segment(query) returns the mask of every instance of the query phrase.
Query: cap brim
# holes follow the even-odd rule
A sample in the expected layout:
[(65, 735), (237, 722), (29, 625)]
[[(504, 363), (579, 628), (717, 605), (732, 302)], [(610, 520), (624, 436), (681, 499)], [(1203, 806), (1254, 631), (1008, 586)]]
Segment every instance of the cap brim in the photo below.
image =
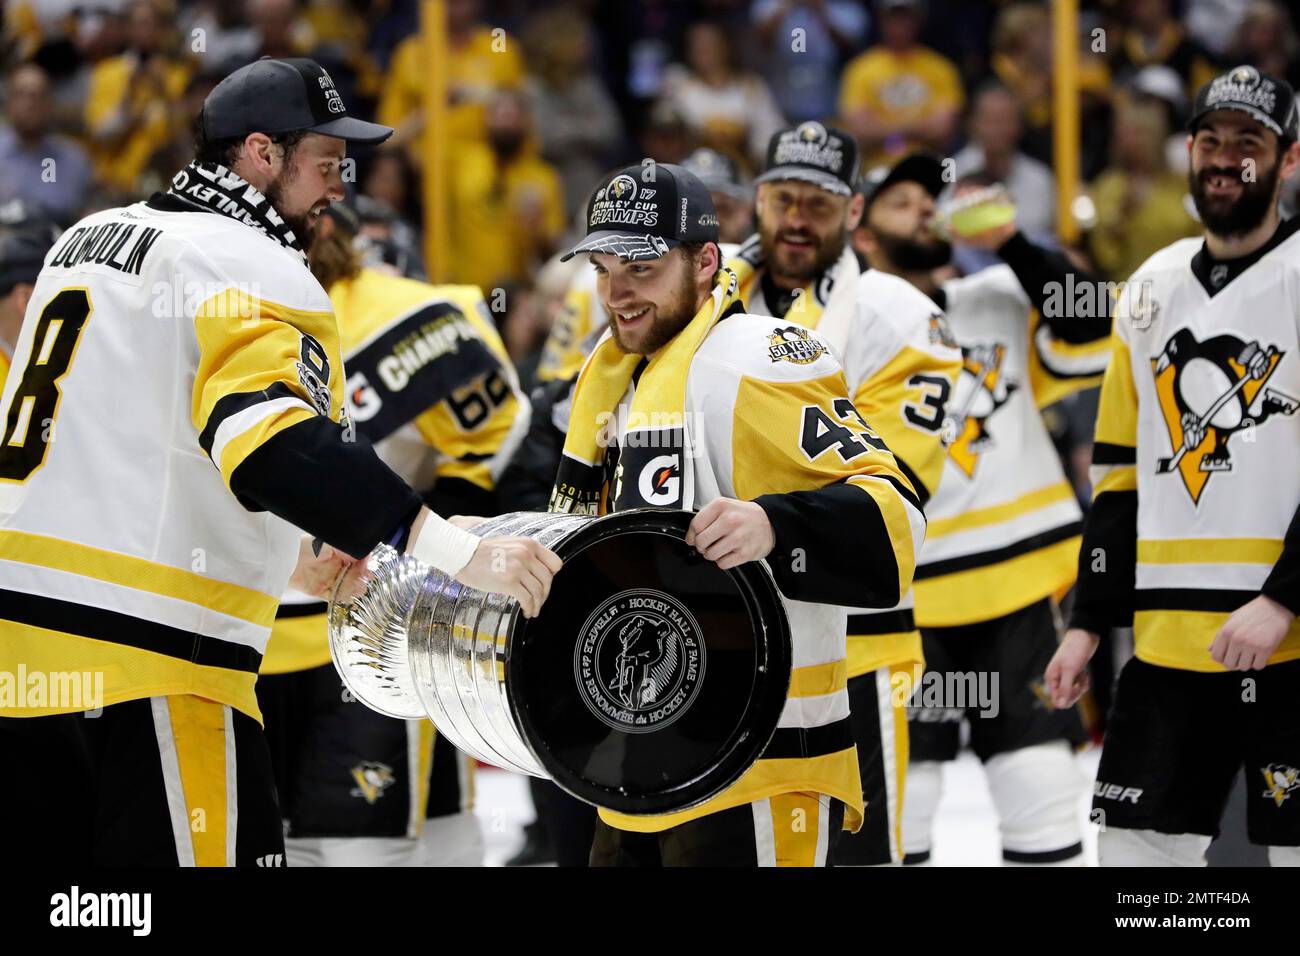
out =
[(827, 173), (801, 166), (775, 166), (755, 178), (754, 183), (759, 184), (767, 182), (792, 180), (808, 182), (837, 195), (849, 196), (853, 193), (851, 187), (839, 178)]
[(372, 145), (382, 143), (392, 135), (394, 130), (390, 127), (345, 116), (309, 128), (310, 132), (334, 137), (350, 142)]
[(616, 230), (603, 230), (590, 233), (560, 258), (566, 261), (581, 253), (601, 253), (615, 255), (623, 259), (635, 261), (660, 258), (682, 243), (680, 241), (642, 233), (629, 233)]
[(1286, 133), (1275, 119), (1257, 108), (1244, 103), (1222, 102), (1202, 111), (1194, 116), (1188, 123), (1188, 129), (1193, 135), (1198, 129), (1200, 124), (1208, 115), (1219, 110), (1230, 110), (1245, 113), (1272, 131), (1280, 137), (1285, 137)]

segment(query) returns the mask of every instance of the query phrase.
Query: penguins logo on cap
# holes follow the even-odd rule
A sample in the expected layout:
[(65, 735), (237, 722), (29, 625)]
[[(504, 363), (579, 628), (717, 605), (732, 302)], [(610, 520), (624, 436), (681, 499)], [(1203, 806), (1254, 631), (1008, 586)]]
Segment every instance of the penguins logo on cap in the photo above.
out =
[(1194, 504), (1198, 502), (1212, 474), (1233, 471), (1228, 440), (1239, 431), (1259, 426), (1274, 415), (1293, 415), (1300, 406), (1300, 401), (1266, 386), (1285, 353), (1275, 347), (1225, 334), (1198, 341), (1188, 328), (1174, 332), (1159, 355), (1151, 360), (1158, 401), (1174, 453), (1157, 461), (1156, 474), (1179, 473)]
[(799, 126), (796, 131), (797, 138), (802, 142), (819, 145), (825, 145), (828, 139), (828, 132), (822, 124), (815, 121), (807, 121)]
[(630, 202), (635, 200), (637, 192), (637, 184), (633, 178), (627, 175), (620, 175), (611, 181), (607, 189), (608, 197), (618, 201)]
[(1230, 74), (1232, 82), (1239, 85), (1250, 88), (1258, 85), (1261, 78), (1257, 69), (1249, 65), (1243, 65), (1235, 68)]

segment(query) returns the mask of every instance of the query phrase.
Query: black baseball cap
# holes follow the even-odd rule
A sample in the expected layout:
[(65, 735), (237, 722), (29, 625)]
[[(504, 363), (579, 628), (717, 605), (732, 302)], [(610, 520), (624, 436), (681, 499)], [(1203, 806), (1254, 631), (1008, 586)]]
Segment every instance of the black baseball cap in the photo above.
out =
[(1296, 141), (1300, 134), (1300, 122), (1294, 89), (1284, 80), (1261, 72), (1253, 66), (1242, 65), (1217, 76), (1198, 91), (1187, 130), (1194, 135), (1206, 116), (1215, 110), (1228, 109), (1244, 112), (1286, 141)]
[(826, 126), (816, 121), (808, 121), (774, 134), (769, 142), (763, 171), (755, 180), (756, 184), (781, 180), (796, 180), (809, 182), (838, 195), (851, 196), (857, 172), (858, 150), (856, 141), (852, 135), (838, 128)]
[(741, 174), (735, 162), (724, 154), (706, 147), (696, 149), (681, 162), (682, 168), (695, 175), (711, 193), (722, 193), (744, 201), (752, 198), (752, 189)]
[(908, 155), (892, 166), (883, 165), (874, 168), (865, 175), (859, 185), (859, 191), (865, 196), (865, 207), (869, 208), (876, 198), (889, 187), (900, 182), (910, 181), (920, 184), (933, 198), (937, 198), (947, 185), (944, 176), (944, 167), (940, 158), (930, 153), (919, 152)]
[(264, 57), (237, 70), (226, 77), (207, 95), (202, 112), (204, 129), (208, 138), (216, 140), (241, 137), (257, 131), (271, 135), (295, 131), (308, 131), (362, 144), (379, 144), (393, 134), (393, 128), (350, 117), (341, 97), (328, 73), (316, 62), (307, 58), (277, 59)]
[(619, 170), (604, 179), (587, 204), (587, 235), (560, 259), (565, 261), (582, 252), (598, 252), (612, 254), (628, 260), (658, 259), (682, 243), (719, 242), (718, 218), (709, 191), (696, 175), (677, 165), (648, 162)]
[(6, 295), (19, 283), (34, 283), (44, 264), (45, 258), (53, 244), (54, 238), (48, 230), (27, 228), (0, 235), (0, 295)]

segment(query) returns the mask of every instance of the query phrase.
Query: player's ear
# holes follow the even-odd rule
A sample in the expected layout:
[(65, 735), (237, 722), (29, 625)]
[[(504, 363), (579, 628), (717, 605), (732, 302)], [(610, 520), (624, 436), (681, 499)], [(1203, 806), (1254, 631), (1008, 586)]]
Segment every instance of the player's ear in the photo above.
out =
[(274, 145), (269, 136), (263, 133), (256, 132), (248, 135), (243, 144), (243, 158), (251, 170), (264, 176), (269, 177), (274, 175), (274, 164), (275, 154)]
[(20, 317), (24, 315), (26, 311), (34, 290), (34, 285), (24, 282), (20, 282), (14, 288), (12, 293), (17, 314)]
[(1281, 162), (1280, 179), (1285, 180), (1291, 177), (1300, 166), (1300, 141), (1295, 141), (1287, 145), (1282, 153)]
[(846, 222), (846, 229), (850, 232), (854, 231), (861, 222), (865, 203), (865, 198), (862, 194), (855, 191), (849, 202), (848, 206)]

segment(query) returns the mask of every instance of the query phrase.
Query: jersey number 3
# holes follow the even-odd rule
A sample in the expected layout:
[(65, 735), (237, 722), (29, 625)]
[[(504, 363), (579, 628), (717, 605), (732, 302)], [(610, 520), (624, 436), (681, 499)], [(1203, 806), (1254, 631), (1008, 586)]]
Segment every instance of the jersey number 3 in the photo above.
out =
[(0, 479), (23, 483), (43, 464), (53, 432), (53, 425), (61, 397), (58, 383), (68, 371), (85, 325), (92, 309), (87, 290), (79, 288), (61, 290), (41, 312), (33, 335), (31, 352), (11, 401), (0, 439)]

